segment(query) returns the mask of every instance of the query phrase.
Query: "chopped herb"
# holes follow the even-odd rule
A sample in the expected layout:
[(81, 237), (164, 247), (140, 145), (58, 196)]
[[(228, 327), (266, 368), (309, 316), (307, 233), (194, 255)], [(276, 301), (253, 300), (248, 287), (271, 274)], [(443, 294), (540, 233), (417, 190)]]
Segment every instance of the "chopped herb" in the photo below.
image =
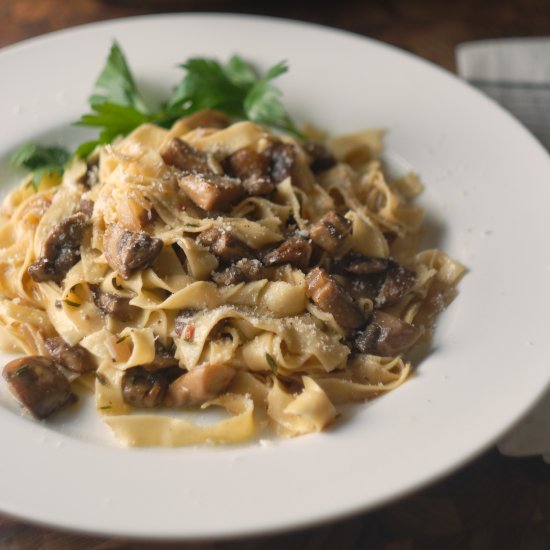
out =
[(108, 385), (108, 381), (106, 377), (102, 374), (97, 372), (95, 374), (96, 378), (100, 384), (105, 386)]
[(107, 405), (103, 406), (97, 408), (100, 410), (107, 410), (112, 408), (112, 405)]
[(44, 146), (33, 144), (25, 144), (18, 148), (11, 158), (11, 163), (17, 167), (25, 168), (33, 172), (33, 176), (29, 183), (37, 192), (40, 181), (45, 175), (52, 174), (62, 174), (71, 155), (66, 149), (56, 146)]
[(273, 357), (268, 353), (266, 353), (266, 360), (270, 369), (274, 372), (276, 372), (277, 368), (276, 362), (275, 361)]
[(126, 335), (125, 335), (120, 337), (116, 340), (115, 344), (119, 344), (121, 343), (129, 337)]
[(68, 299), (64, 299), (63, 302), (69, 306), (76, 308), (80, 307), (81, 305), (81, 304)]

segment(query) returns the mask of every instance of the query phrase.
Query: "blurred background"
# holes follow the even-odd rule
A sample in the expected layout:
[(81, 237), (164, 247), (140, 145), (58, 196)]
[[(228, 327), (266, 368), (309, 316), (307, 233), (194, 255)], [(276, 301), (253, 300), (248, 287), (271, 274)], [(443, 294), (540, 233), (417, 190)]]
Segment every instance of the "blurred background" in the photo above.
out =
[[(85, 536), (53, 530), (0, 515), (0, 550), (63, 550), (67, 549), (100, 550), (191, 548), (212, 549), (318, 549), (423, 550), (550, 549), (550, 468), (539, 457), (516, 459), (504, 457), (494, 448), (452, 476), (419, 493), (368, 514), (294, 533), (235, 542), (200, 544), (171, 544), (141, 543)], [(226, 12), (267, 15), (317, 23), (347, 30), (383, 41), (412, 52), (452, 71), (456, 71), (455, 48), (459, 43), (488, 38), (550, 36), (550, 0), (338, 0), (333, 2), (286, 0), (267, 2), (254, 0), (0, 0), (0, 47), (48, 32), (76, 25), (115, 18), (166, 12)], [(8, 75), (0, 75), (0, 81)]]
[(550, 35), (550, 0), (340, 0), (329, 2), (306, 0), (280, 0), (274, 1), (248, 0), (0, 0), (0, 47), (31, 36), (88, 22), (148, 13), (213, 11), (261, 14), (313, 22), (348, 30), (387, 42), (415, 53), (451, 70), (455, 69), (454, 48), (458, 43), (485, 38)]

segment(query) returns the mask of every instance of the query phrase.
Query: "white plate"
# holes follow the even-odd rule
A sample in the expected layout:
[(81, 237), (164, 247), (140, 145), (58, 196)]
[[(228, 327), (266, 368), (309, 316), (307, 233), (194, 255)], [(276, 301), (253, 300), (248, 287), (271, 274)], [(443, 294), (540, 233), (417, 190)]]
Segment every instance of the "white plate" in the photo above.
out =
[(117, 535), (169, 538), (204, 538), (251, 534), (297, 527), (376, 507), (451, 472), (489, 446), (541, 395), (550, 379), (548, 333), (550, 325), (550, 248), (543, 243), (550, 232), (550, 164), (547, 154), (516, 121), (480, 94), (442, 70), (401, 51), (361, 37), (306, 24), (253, 17), (205, 15), (172, 15), (108, 22), (60, 32), (12, 47), (0, 52), (0, 153), (3, 179), (13, 178), (6, 168), (6, 157), (19, 143), (38, 139), (68, 143), (82, 136), (68, 125), (85, 110), (87, 96), (114, 37), (121, 43), (140, 82), (150, 90), (167, 92), (181, 75), (175, 66), (192, 54), (226, 58), (236, 51), (264, 68), (282, 59), (290, 60), (291, 72), (280, 81), (291, 113), (337, 133), (372, 127), (388, 127), (387, 145), (418, 170), (428, 187), (423, 199), (430, 226), (436, 228), (441, 247), (470, 268), (457, 299), (439, 321), (432, 350), (407, 385), (363, 408), (347, 422), (328, 432), (262, 446), (128, 450), (115, 447), (106, 431), (86, 418), (39, 423), (21, 417), (5, 392), (0, 397), (1, 468), (0, 473), (0, 508), (7, 513), (61, 527)]

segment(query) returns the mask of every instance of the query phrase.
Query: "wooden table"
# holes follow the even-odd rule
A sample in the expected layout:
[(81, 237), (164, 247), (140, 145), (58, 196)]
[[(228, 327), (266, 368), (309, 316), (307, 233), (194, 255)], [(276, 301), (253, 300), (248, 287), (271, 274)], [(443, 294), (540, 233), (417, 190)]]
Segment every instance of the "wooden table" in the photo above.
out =
[[(198, 544), (152, 544), (84, 536), (32, 525), (0, 515), (0, 548), (8, 550), (96, 550), (170, 548), (239, 549), (272, 548), (299, 549), (366, 548), (370, 550), (461, 549), (550, 549), (550, 468), (538, 458), (512, 459), (503, 457), (494, 449), (483, 456), (450, 477), (421, 492), (379, 510), (344, 521), (279, 536), (220, 543)], [(447, 3), (436, 0), (387, 0), (363, 1), (345, 0), (324, 4), (312, 1), (280, 0), (263, 4), (256, 0), (215, 1), (203, 0), (0, 0), (0, 47), (50, 31), (88, 22), (132, 15), (172, 11), (218, 11), (265, 14), (327, 24), (379, 39), (409, 50), (454, 71), (454, 48), (459, 42), (493, 37), (550, 35), (550, 0), (462, 0)]]

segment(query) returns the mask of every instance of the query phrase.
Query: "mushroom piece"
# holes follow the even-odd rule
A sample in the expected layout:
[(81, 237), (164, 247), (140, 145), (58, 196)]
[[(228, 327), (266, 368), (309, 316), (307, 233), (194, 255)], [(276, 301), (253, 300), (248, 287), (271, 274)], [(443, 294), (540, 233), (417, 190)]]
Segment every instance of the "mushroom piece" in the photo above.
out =
[(298, 236), (294, 236), (285, 241), (274, 249), (266, 253), (263, 257), (263, 263), (267, 266), (272, 266), (286, 264), (290, 264), (300, 269), (305, 270), (308, 266), (312, 251), (311, 241)]
[(224, 161), (224, 168), (227, 174), (233, 177), (237, 177), (241, 180), (246, 191), (249, 195), (256, 196), (266, 195), (270, 193), (274, 190), (275, 186), (269, 175), (270, 162), (267, 156), (257, 152), (250, 148), (242, 148), (231, 155)]
[(129, 231), (117, 224), (112, 224), (107, 227), (103, 237), (104, 253), (107, 261), (113, 270), (118, 271), (123, 278), (127, 279), (135, 272), (147, 268), (153, 263), (160, 253), (163, 247), (163, 241), (158, 238), (152, 237), (143, 231), (135, 232)]
[(197, 244), (209, 249), (215, 255), (224, 262), (233, 262), (251, 255), (251, 250), (246, 244), (234, 236), (230, 230), (220, 227), (212, 227), (200, 233), (196, 239)]
[(127, 369), (122, 378), (122, 395), (125, 402), (130, 405), (137, 408), (153, 408), (161, 405), (167, 394), (169, 384), (169, 380), (164, 370), (147, 369), (142, 366), (138, 366)]
[(416, 273), (402, 266), (396, 262), (392, 262), (389, 267), (383, 282), (376, 297), (375, 306), (378, 308), (396, 303), (402, 297), (413, 288), (416, 281)]
[(257, 259), (245, 259), (247, 258), (239, 260), (239, 261), (220, 272), (215, 272), (212, 274), (212, 278), (215, 283), (219, 285), (229, 285), (260, 280), (269, 278), (271, 274), (271, 270), (267, 268)]
[(336, 165), (337, 161), (329, 149), (321, 143), (313, 142), (307, 142), (301, 146), (311, 159), (310, 164), (310, 168), (312, 172), (317, 173), (327, 170)]
[(37, 282), (53, 281), (60, 283), (68, 272), (80, 259), (81, 255), (80, 248), (85, 228), (88, 224), (87, 216), (81, 212), (67, 217), (54, 226), (47, 236), (42, 246), (41, 256), (28, 267), (28, 273), (33, 280)]
[(223, 129), (230, 125), (230, 118), (223, 112), (211, 109), (204, 109), (180, 119), (178, 122), (184, 124), (187, 131), (190, 131), (197, 128), (210, 128)]
[(245, 189), (239, 179), (212, 174), (198, 173), (184, 173), (178, 177), (178, 183), (180, 188), (189, 198), (194, 203), (199, 207), (208, 212), (213, 211), (225, 211), (231, 208), (231, 206), (243, 198), (246, 193)]
[(3, 369), (3, 376), (7, 383), (10, 390), (21, 404), (35, 417), (39, 419), (47, 417), (65, 405), (74, 401), (76, 397), (72, 394), (69, 381), (60, 370), (60, 365), (51, 358), (40, 356), (28, 356), (8, 362)]
[(347, 273), (362, 276), (368, 276), (385, 272), (388, 268), (390, 260), (383, 258), (368, 257), (358, 253), (350, 252), (336, 263), (339, 271), (343, 271)]
[(360, 327), (365, 324), (365, 317), (346, 290), (333, 278), (324, 270), (317, 267), (308, 273), (306, 277), (307, 293), (308, 297), (324, 311), (332, 314), (339, 325), (345, 328), (355, 329)]
[(222, 364), (208, 364), (193, 369), (175, 380), (170, 384), (169, 393), (173, 401), (175, 406), (197, 405), (201, 404), (220, 395), (227, 387), (233, 378), (236, 372), (235, 368)]
[(346, 238), (350, 235), (352, 226), (351, 221), (334, 211), (330, 211), (321, 218), (317, 223), (313, 224), (310, 230), (310, 237), (316, 244), (328, 252), (332, 254), (336, 253)]
[(187, 172), (210, 173), (213, 172), (209, 166), (207, 156), (203, 153), (186, 142), (178, 138), (173, 138), (163, 147), (160, 153), (163, 160), (166, 164)]
[(296, 158), (296, 152), (293, 145), (281, 142), (273, 142), (262, 152), (270, 160), (270, 166), (269, 173), (273, 182), (278, 183), (291, 176)]
[(97, 366), (90, 352), (78, 344), (73, 346), (67, 344), (62, 337), (47, 338), (44, 343), (50, 357), (69, 370), (78, 373), (83, 373), (97, 370)]
[(130, 305), (130, 298), (118, 296), (118, 295), (100, 290), (99, 285), (90, 285), (90, 290), (94, 302), (100, 311), (106, 315), (109, 315), (122, 321), (128, 321), (133, 315), (139, 311), (137, 307)]
[(375, 311), (369, 324), (366, 329), (358, 334), (355, 340), (355, 348), (361, 353), (368, 353), (381, 356), (396, 356), (410, 348), (417, 342), (421, 335), (420, 331), (412, 325), (403, 321), (397, 317), (381, 311)]

